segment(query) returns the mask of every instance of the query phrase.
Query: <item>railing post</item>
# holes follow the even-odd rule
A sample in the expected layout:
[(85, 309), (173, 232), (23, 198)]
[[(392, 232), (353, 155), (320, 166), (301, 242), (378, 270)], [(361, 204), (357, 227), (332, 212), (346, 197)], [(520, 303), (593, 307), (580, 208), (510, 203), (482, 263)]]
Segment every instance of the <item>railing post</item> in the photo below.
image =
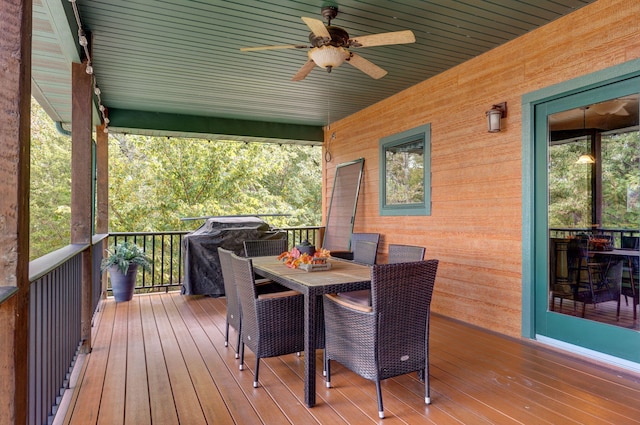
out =
[(29, 409), (28, 390), (28, 335), (29, 313), (29, 281), (28, 277), (29, 253), (29, 186), (30, 138), (31, 62), (32, 0), (6, 0), (0, 2), (0, 131), (0, 180), (2, 184), (0, 195), (0, 211), (2, 220), (0, 230), (0, 424), (26, 424)]

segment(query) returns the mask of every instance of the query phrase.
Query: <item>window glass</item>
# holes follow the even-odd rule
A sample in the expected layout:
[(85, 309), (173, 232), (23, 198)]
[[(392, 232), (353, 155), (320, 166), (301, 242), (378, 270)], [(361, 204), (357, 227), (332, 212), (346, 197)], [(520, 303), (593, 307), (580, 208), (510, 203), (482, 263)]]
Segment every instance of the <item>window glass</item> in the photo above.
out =
[(430, 215), (430, 125), (424, 125), (417, 128), (380, 140), (380, 215)]

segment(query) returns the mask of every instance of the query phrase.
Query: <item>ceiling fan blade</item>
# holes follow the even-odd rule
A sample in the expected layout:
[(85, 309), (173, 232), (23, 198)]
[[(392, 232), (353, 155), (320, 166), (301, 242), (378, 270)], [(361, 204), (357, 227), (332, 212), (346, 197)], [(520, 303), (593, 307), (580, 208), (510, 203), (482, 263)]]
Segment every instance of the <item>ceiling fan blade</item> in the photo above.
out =
[(350, 58), (348, 59), (348, 63), (355, 67), (366, 74), (375, 79), (379, 79), (386, 75), (387, 71), (378, 66), (366, 59), (357, 54), (352, 53)]
[(307, 48), (310, 46), (302, 45), (275, 45), (271, 46), (266, 46), (250, 47), (246, 47), (240, 48), (240, 52), (241, 51), (245, 52), (250, 51), (271, 50), (276, 49), (284, 49), (295, 48), (300, 49)]
[(350, 44), (350, 47), (369, 47), (385, 45), (400, 44), (412, 43), (416, 41), (415, 36), (411, 30), (383, 33), (356, 37), (349, 40)]
[(326, 38), (330, 40), (331, 37), (323, 21), (313, 18), (303, 17), (301, 18), (310, 29), (315, 36), (320, 37)]
[(292, 81), (300, 81), (304, 79), (313, 69), (315, 66), (315, 62), (311, 60), (308, 60), (298, 71), (292, 78)]

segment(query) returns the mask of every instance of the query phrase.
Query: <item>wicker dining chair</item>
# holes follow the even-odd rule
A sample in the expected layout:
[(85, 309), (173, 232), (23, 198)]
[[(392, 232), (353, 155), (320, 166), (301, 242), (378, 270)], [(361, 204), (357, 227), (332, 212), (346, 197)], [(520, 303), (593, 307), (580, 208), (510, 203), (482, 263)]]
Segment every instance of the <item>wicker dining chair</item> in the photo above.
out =
[(325, 325), (326, 385), (331, 388), (331, 361), (335, 360), (359, 375), (376, 383), (379, 417), (384, 419), (384, 414), (380, 381), (389, 378), (417, 371), (422, 374), (425, 384), (425, 403), (430, 405), (429, 370), (429, 327), (430, 307), (438, 263), (438, 259), (418, 262), (376, 265), (372, 266), (371, 282), (372, 306), (368, 307), (350, 303), (333, 294), (323, 296)]
[(243, 242), (246, 257), (273, 256), (277, 256), (288, 250), (288, 242), (286, 238), (282, 239), (270, 239), (248, 240)]
[(230, 327), (234, 328), (237, 333), (237, 340), (235, 348), (235, 359), (239, 358), (240, 339), (241, 329), (241, 319), (240, 308), (231, 258), (233, 252), (220, 247), (218, 247), (218, 252), (224, 287), (225, 291), (226, 307), (225, 345), (226, 348), (228, 345)]
[[(356, 254), (356, 246), (359, 241), (373, 242), (376, 246), (376, 254), (380, 238), (380, 233), (352, 233), (350, 241), (350, 247), (351, 251), (332, 251), (331, 255), (335, 257), (353, 261)], [(371, 264), (375, 263), (375, 256), (373, 261)]]
[(423, 261), (425, 253), (425, 248), (420, 246), (409, 245), (393, 244), (389, 244), (388, 253), (388, 263), (393, 264), (405, 262)]
[(266, 294), (258, 294), (256, 290), (252, 260), (232, 254), (231, 258), (236, 282), (242, 315), (242, 324), (240, 348), (240, 370), (244, 369), (244, 350), (246, 345), (255, 354), (256, 360), (253, 387), (258, 388), (259, 367), (261, 358), (280, 356), (285, 354), (301, 352), (304, 348), (304, 300), (303, 295), (295, 291), (290, 291)]
[(374, 242), (370, 241), (360, 240), (356, 240), (353, 249), (353, 261), (362, 264), (371, 265), (376, 263), (377, 253), (378, 244)]
[[(388, 263), (393, 264), (407, 262), (412, 262), (421, 261), (424, 259), (425, 247), (407, 245), (391, 244), (389, 246)], [(338, 295), (351, 302), (367, 306), (371, 306), (371, 291), (367, 289), (363, 290), (360, 290), (342, 293)], [(372, 261), (370, 264), (374, 264)]]

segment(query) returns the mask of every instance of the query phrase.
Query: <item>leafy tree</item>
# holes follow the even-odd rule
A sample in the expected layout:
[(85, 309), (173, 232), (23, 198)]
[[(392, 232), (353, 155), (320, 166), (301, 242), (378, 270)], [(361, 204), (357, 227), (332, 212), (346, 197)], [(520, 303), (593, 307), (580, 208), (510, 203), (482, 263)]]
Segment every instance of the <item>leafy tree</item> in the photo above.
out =
[[(317, 147), (193, 139), (149, 137), (119, 134), (109, 134), (109, 183), (110, 231), (148, 231), (193, 230), (202, 221), (184, 221), (183, 218), (216, 215), (290, 213), (290, 217), (266, 217), (265, 221), (277, 227), (308, 225), (319, 225), (321, 221), (321, 149)], [(71, 167), (71, 138), (58, 132), (47, 115), (34, 100), (32, 106), (31, 179), (30, 207), (31, 211), (30, 259), (34, 259), (68, 244), (70, 239)]]
[[(595, 223), (604, 228), (619, 228), (636, 229), (640, 223), (640, 203), (638, 199), (640, 192), (640, 137), (637, 131), (602, 136), (601, 143), (602, 197), (602, 223)], [(569, 227), (591, 228), (591, 166), (583, 164), (576, 164), (576, 159), (583, 153), (589, 151), (589, 144), (584, 140), (551, 146), (549, 154), (549, 227)]]
[[(321, 222), (321, 186), (320, 149), (303, 146), (211, 141), (199, 139), (154, 138), (126, 135), (110, 136), (110, 230), (115, 231), (150, 231), (192, 229), (195, 225), (190, 221), (183, 222), (183, 218), (216, 215), (266, 214), (292, 214), (287, 218), (267, 217), (266, 221), (277, 226), (316, 225)], [(138, 203), (136, 199), (145, 199)]]
[(41, 107), (32, 98), (31, 119), (31, 126), (32, 138), (31, 142), (30, 223), (30, 259), (34, 259), (69, 244), (70, 238), (71, 204), (71, 138), (57, 131), (54, 124)]

